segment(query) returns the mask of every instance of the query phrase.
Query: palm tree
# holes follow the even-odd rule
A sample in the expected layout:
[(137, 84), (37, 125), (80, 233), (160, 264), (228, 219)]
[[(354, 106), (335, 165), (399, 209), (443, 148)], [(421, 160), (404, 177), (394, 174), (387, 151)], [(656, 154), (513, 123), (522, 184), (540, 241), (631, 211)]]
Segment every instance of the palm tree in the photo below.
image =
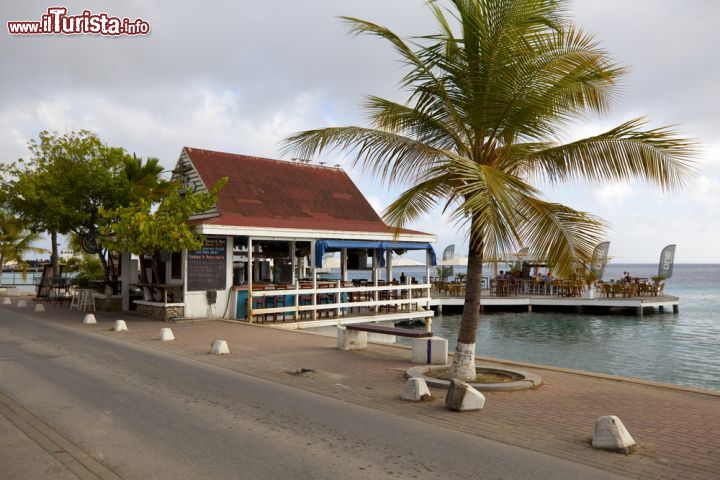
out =
[(22, 220), (0, 209), (0, 271), (4, 267), (6, 263), (13, 262), (17, 264), (22, 270), (23, 274), (23, 279), (26, 277), (27, 265), (23, 257), (27, 252), (46, 253), (48, 250), (31, 246), (34, 242), (40, 239), (40, 234), (27, 231)]
[(365, 104), (372, 125), (327, 128), (296, 133), (285, 140), (285, 151), (307, 158), (336, 148), (353, 154), (355, 162), (390, 184), (403, 183), (411, 185), (388, 207), (384, 215), (387, 222), (398, 229), (440, 205), (470, 231), (466, 298), (451, 373), (454, 378), (473, 379), (477, 323), (480, 317), (480, 299), (483, 261), (491, 261), (522, 246), (545, 257), (556, 274), (569, 273), (576, 262), (588, 263), (593, 246), (604, 236), (601, 219), (567, 206), (543, 200), (536, 184), (543, 182), (552, 184), (582, 179), (591, 182), (639, 179), (668, 191), (680, 187), (693, 173), (694, 144), (667, 128), (648, 128), (644, 119), (634, 119), (599, 135), (568, 143), (558, 140), (572, 121), (589, 112), (603, 114), (609, 110), (617, 82), (626, 70), (614, 64), (592, 37), (574, 26), (565, 14), (568, 0), (451, 0), (447, 9), (430, 0), (428, 6), (437, 21), (438, 33), (404, 40), (384, 26), (355, 18), (343, 17), (355, 35), (367, 34), (385, 39), (393, 46), (407, 70), (400, 85), (409, 94), (404, 104), (369, 95)]
[(142, 159), (133, 155), (132, 157), (126, 156), (124, 160), (124, 171), (130, 185), (131, 198), (134, 201), (139, 198), (144, 198), (153, 201), (161, 199), (169, 190), (169, 186), (170, 182), (162, 178), (163, 167), (159, 163), (159, 159), (155, 158), (149, 158), (143, 163)]

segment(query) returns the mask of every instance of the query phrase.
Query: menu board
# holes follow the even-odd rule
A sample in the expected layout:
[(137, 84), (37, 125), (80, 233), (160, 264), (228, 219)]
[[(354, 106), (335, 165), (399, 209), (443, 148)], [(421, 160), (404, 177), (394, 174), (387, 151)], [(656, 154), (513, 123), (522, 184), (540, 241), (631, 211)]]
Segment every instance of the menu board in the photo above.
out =
[(206, 237), (202, 247), (198, 250), (190, 250), (188, 253), (188, 262), (187, 291), (193, 291), (222, 290), (226, 288), (227, 258), (227, 237)]

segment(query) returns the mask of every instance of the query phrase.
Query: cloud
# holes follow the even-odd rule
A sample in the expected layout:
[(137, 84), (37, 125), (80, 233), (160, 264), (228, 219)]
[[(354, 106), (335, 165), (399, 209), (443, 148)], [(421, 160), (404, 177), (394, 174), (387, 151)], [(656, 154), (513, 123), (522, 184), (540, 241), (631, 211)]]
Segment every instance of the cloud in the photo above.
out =
[(595, 196), (601, 203), (613, 203), (622, 202), (632, 195), (633, 191), (633, 187), (629, 183), (613, 182), (594, 189)]

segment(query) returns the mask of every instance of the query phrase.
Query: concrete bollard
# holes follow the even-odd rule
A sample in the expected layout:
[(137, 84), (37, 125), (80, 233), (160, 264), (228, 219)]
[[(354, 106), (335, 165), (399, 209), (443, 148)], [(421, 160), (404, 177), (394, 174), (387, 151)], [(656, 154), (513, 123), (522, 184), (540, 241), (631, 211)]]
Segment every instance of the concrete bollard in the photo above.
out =
[(629, 433), (620, 419), (616, 416), (601, 416), (596, 419), (592, 440), (592, 444), (593, 448), (617, 451), (627, 454), (631, 453), (636, 445), (636, 443)]
[(411, 361), (415, 363), (437, 365), (446, 365), (448, 362), (448, 340), (440, 337), (433, 337), (429, 338), (417, 339), (413, 341)]
[(20, 308), (25, 308), (27, 307), (27, 303), (24, 299), (20, 299), (17, 303), (17, 307)]
[(88, 325), (93, 324), (97, 324), (96, 318), (95, 318), (94, 314), (90, 313), (87, 313), (83, 318), (82, 323)]
[(35, 306), (33, 311), (36, 312), (45, 312), (46, 310), (43, 304), (41, 303), (37, 303)]
[(406, 383), (401, 397), (403, 400), (416, 402), (430, 400), (432, 396), (426, 383), (423, 378), (409, 378)]
[(5, 297), (3, 300), (3, 304), (6, 305), (12, 305), (12, 301), (9, 297)]
[(337, 326), (337, 348), (343, 351), (361, 349), (365, 349), (367, 346), (367, 331), (349, 330), (345, 327)]
[(160, 340), (163, 341), (170, 341), (175, 340), (174, 334), (170, 328), (161, 328), (160, 335)]
[(213, 343), (210, 354), (214, 354), (221, 355), (230, 353), (227, 342), (224, 340), (217, 340)]
[(446, 399), (446, 406), (451, 410), (460, 412), (467, 411), (481, 410), (484, 406), (485, 402), (485, 398), (483, 394), (472, 387), (467, 383), (453, 378), (451, 382)]
[(128, 329), (125, 321), (123, 320), (116, 320), (112, 329), (114, 331), (118, 332), (123, 331), (127, 331)]

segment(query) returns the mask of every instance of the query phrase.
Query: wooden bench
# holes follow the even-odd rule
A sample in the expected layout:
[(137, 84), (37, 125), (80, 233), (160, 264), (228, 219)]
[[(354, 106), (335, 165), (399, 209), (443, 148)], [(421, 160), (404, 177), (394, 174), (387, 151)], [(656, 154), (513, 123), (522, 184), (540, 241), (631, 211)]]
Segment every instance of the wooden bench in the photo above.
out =
[(346, 325), (347, 330), (365, 331), (365, 332), (399, 336), (414, 338), (432, 338), (434, 333), (423, 330), (418, 330), (403, 328), (385, 326), (369, 323), (360, 323), (354, 324)]

